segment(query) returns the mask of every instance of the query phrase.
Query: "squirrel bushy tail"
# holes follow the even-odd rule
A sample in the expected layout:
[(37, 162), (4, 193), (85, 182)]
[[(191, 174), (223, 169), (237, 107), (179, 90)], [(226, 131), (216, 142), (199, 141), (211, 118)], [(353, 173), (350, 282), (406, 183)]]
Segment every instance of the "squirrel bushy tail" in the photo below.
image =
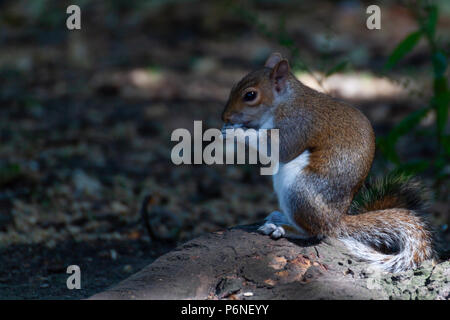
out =
[(353, 201), (349, 214), (343, 216), (341, 230), (339, 238), (351, 251), (356, 256), (388, 271), (395, 272), (417, 267), (423, 261), (434, 257), (432, 234), (431, 230), (422, 214), (427, 205), (428, 199), (428, 192), (419, 182), (407, 176), (391, 174), (382, 179), (370, 180), (360, 191)]

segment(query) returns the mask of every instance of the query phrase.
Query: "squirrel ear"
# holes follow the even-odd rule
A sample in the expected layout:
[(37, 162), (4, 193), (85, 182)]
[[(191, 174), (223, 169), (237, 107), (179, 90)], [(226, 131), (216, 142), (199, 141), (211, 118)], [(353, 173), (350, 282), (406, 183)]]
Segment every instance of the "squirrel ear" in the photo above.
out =
[(285, 87), (286, 85), (286, 81), (290, 71), (289, 62), (285, 59), (284, 59), (280, 61), (274, 66), (270, 76), (274, 84), (275, 88), (277, 92), (281, 92)]
[(272, 53), (270, 57), (266, 60), (265, 65), (265, 67), (272, 68), (282, 60), (282, 57), (280, 53), (276, 52), (274, 53)]

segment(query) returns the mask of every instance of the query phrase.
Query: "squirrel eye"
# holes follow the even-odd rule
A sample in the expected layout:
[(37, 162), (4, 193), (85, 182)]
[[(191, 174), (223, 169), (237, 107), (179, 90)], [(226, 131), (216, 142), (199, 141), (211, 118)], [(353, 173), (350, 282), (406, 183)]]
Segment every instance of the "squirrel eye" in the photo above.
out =
[(248, 102), (252, 101), (256, 98), (257, 94), (257, 92), (255, 91), (249, 91), (244, 95), (243, 99)]

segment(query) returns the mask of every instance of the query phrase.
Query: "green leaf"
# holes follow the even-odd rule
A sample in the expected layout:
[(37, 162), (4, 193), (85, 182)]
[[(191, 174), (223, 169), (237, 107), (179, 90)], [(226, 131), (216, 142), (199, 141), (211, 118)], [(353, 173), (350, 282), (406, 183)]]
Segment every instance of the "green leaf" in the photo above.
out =
[(398, 155), (395, 149), (395, 144), (392, 144), (392, 141), (388, 141), (387, 137), (377, 137), (376, 140), (376, 144), (377, 146), (385, 156), (388, 160), (396, 164), (400, 164), (400, 160)]
[(326, 73), (326, 77), (328, 77), (335, 73), (343, 71), (347, 66), (348, 65), (348, 61), (343, 61), (334, 66)]
[(437, 95), (433, 98), (431, 103), (434, 108), (435, 108), (436, 112), (436, 117), (437, 125), (439, 136), (441, 136), (444, 131), (446, 124), (448, 120), (448, 110), (450, 102), (450, 91), (446, 91)]
[(449, 160), (445, 153), (441, 153), (436, 159), (434, 165), (438, 170), (443, 170), (448, 163), (448, 159)]
[(447, 68), (447, 58), (445, 54), (441, 51), (438, 51), (433, 54), (432, 59), (433, 66), (435, 77), (436, 78), (444, 77), (443, 76)]
[(415, 111), (406, 116), (402, 121), (391, 130), (387, 136), (377, 138), (377, 144), (380, 149), (386, 157), (387, 159), (396, 164), (400, 164), (400, 160), (398, 155), (395, 149), (396, 144), (399, 138), (404, 135), (411, 131), (428, 113), (431, 109), (430, 107), (426, 107)]
[(410, 33), (403, 41), (401, 41), (393, 51), (389, 57), (384, 67), (386, 69), (390, 69), (401, 59), (408, 53), (412, 50), (419, 41), (422, 35), (422, 34), (421, 30)]
[(414, 175), (422, 172), (428, 169), (431, 165), (430, 161), (424, 160), (413, 160), (399, 166), (394, 172), (398, 173), (402, 173), (408, 175)]
[(16, 179), (21, 175), (22, 171), (20, 165), (15, 163), (13, 163), (5, 166), (1, 166), (0, 169), (0, 186), (2, 186)]
[(444, 154), (449, 157), (450, 157), (450, 135), (443, 135), (441, 139), (441, 142), (444, 148)]
[(441, 94), (446, 93), (448, 89), (447, 88), (448, 84), (447, 80), (445, 76), (441, 76), (443, 77), (437, 77), (434, 79), (433, 86), (434, 95), (437, 96)]
[(431, 38), (434, 37), (435, 31), (438, 18), (438, 10), (436, 6), (434, 5), (433, 5), (429, 7), (429, 14), (426, 21), (425, 22), (424, 27), (424, 31), (428, 33), (428, 34)]
[(411, 131), (428, 113), (430, 110), (429, 106), (415, 111), (409, 114), (397, 125), (390, 132), (387, 137), (388, 141), (392, 141), (392, 142), (396, 143), (399, 138), (404, 135)]

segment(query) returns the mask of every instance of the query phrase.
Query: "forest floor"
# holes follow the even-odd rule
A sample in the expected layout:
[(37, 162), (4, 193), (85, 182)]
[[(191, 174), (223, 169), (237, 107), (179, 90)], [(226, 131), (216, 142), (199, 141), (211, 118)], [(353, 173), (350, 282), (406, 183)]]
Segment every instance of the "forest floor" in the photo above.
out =
[[(70, 32), (64, 28), (65, 8), (60, 3), (40, 14), (23, 17), (24, 1), (4, 1), (0, 7), (2, 26), (0, 30), (0, 230), (0, 299), (79, 299), (102, 290), (135, 272), (178, 244), (204, 233), (258, 221), (278, 207), (269, 176), (260, 176), (257, 166), (174, 166), (170, 159), (172, 130), (179, 128), (193, 129), (193, 120), (203, 120), (203, 129), (222, 127), (220, 116), (231, 86), (250, 70), (261, 66), (271, 51), (277, 50), (289, 57), (289, 52), (274, 40), (264, 36), (231, 8), (211, 3), (194, 6), (190, 2), (152, 8), (115, 7), (91, 1), (84, 11), (82, 32)], [(386, 76), (378, 73), (392, 48), (416, 25), (404, 9), (394, 6), (383, 9), (387, 17), (384, 31), (373, 33), (360, 26), (365, 9), (356, 5), (336, 6), (331, 1), (293, 8), (288, 5), (275, 9), (268, 4), (259, 6), (257, 11), (270, 29), (278, 29), (279, 17), (285, 17), (287, 31), (301, 49), (299, 54), (315, 73), (293, 70), (306, 84), (358, 106), (371, 120), (377, 135), (383, 135), (406, 115), (423, 105), (429, 97), (432, 80), (426, 44), (422, 44), (403, 62), (400, 70)], [(434, 196), (430, 212), (433, 222), (446, 240), (450, 240), (449, 223), (449, 181), (436, 183), (434, 176), (426, 172), (420, 178), (432, 188)], [(427, 157), (437, 150), (431, 132), (433, 120), (431, 116), (421, 123), (418, 130), (400, 141), (398, 147), (403, 160)], [(149, 238), (139, 213), (140, 204), (147, 194), (155, 194), (156, 204), (150, 209), (156, 218), (150, 222), (161, 238), (176, 234), (170, 242)], [(65, 286), (67, 265), (79, 265), (82, 273), (82, 290), (68, 290)], [(314, 78), (343, 59), (350, 60), (350, 68), (325, 79), (320, 86)], [(179, 226), (178, 230), (160, 228), (158, 213), (169, 212)], [(378, 153), (372, 169), (374, 175), (383, 174), (393, 168)], [(450, 29), (450, 19), (447, 14), (440, 23), (444, 31)]]

